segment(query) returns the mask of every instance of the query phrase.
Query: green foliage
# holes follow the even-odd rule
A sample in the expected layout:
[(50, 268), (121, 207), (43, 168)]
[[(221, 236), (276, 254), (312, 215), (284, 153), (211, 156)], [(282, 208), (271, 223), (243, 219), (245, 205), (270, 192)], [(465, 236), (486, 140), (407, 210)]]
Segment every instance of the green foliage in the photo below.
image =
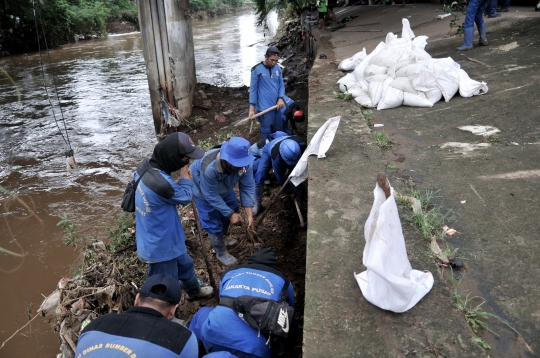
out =
[(454, 27), (458, 26), (456, 33), (458, 34), (463, 33), (463, 22), (461, 25), (457, 25), (460, 18), (459, 16), (460, 14), (465, 15), (467, 7), (467, 0), (457, 0), (454, 5), (454, 8), (448, 5), (443, 5), (443, 11), (447, 13), (453, 14), (453, 18), (449, 22), (450, 29), (448, 33), (449, 35)]
[(391, 163), (387, 163), (386, 167), (389, 169), (398, 169), (397, 165)]
[(416, 213), (405, 217), (415, 225), (424, 239), (430, 241), (433, 236), (441, 235), (443, 225), (446, 218), (452, 214), (452, 210), (443, 211), (442, 206), (438, 205), (438, 206), (431, 204), (431, 200), (436, 197), (439, 192), (428, 189), (413, 189), (411, 191), (411, 196), (419, 200), (421, 204), (421, 210)]
[(255, 10), (258, 18), (257, 21), (257, 25), (261, 25), (265, 24), (268, 14), (273, 11), (277, 11), (277, 12), (289, 10), (298, 15), (300, 15), (307, 2), (306, 0), (254, 0), (255, 6)]
[(61, 220), (57, 224), (57, 226), (61, 226), (66, 237), (66, 241), (65, 242), (66, 246), (74, 245), (76, 247), (78, 243), (82, 242), (82, 236), (77, 233), (76, 228), (76, 223), (75, 223), (68, 219), (67, 215), (64, 211), (61, 216)]
[(491, 346), (487, 343), (485, 342), (480, 338), (477, 337), (473, 339), (474, 342), (479, 344), (485, 349), (491, 349)]
[(338, 99), (349, 100), (353, 98), (352, 94), (348, 93), (342, 93), (334, 91), (333, 90), (334, 97)]
[(389, 138), (386, 134), (385, 132), (374, 131), (373, 133), (375, 138), (375, 142), (380, 148), (387, 149), (391, 147), (391, 143)]
[[(459, 285), (462, 283), (463, 278), (456, 283), (454, 277), (452, 270), (451, 281), (453, 289), (454, 305), (464, 314), (467, 321), (475, 333), (481, 328), (497, 336), (499, 336), (496, 332), (492, 331), (484, 321), (485, 320), (491, 317), (496, 318), (507, 326), (513, 331), (519, 335), (519, 334), (509, 323), (509, 322), (495, 315), (485, 311), (480, 307), (486, 302), (483, 298), (479, 296), (470, 297), (470, 291), (463, 299), (462, 294), (458, 292)], [(481, 303), (474, 306), (472, 302), (475, 300), (482, 300)], [(483, 347), (488, 349), (490, 348), (488, 344), (488, 347)]]
[(362, 113), (368, 125), (371, 125), (373, 118), (373, 110), (363, 110)]
[(111, 251), (115, 251), (119, 248), (135, 243), (135, 228), (135, 213), (122, 212), (115, 220), (115, 226), (105, 228), (108, 234), (108, 239), (111, 243), (110, 248)]
[[(137, 5), (136, 0), (38, 0), (32, 1), (4, 0), (0, 10), (0, 37), (3, 41), (2, 48), (11, 53), (18, 53), (32, 51), (37, 51), (38, 47), (35, 24), (33, 3), (35, 4), (39, 33), (42, 34), (42, 25), (47, 41), (47, 45), (51, 48), (72, 40), (74, 34), (93, 35), (106, 35), (105, 25), (107, 20), (113, 18), (123, 18), (129, 21), (137, 22)], [(45, 49), (45, 39), (40, 35), (40, 48)]]
[(238, 134), (238, 130), (234, 130), (234, 131), (228, 133), (222, 132), (215, 132), (214, 135), (203, 140), (203, 139), (199, 140), (197, 146), (202, 149), (206, 151), (214, 147), (214, 146), (223, 144), (224, 142)]

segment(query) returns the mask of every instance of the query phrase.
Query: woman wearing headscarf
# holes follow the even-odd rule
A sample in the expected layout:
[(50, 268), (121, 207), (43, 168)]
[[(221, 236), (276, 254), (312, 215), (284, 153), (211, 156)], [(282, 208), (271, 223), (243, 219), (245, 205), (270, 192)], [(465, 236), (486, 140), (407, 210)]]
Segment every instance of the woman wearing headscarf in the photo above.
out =
[[(161, 142), (155, 146), (152, 156), (143, 160), (134, 174), (135, 180), (142, 176), (135, 197), (137, 254), (148, 265), (148, 276), (159, 274), (167, 274), (180, 281), (188, 299), (202, 298), (211, 296), (213, 289), (209, 286), (201, 286), (194, 270), (193, 260), (187, 252), (183, 228), (177, 210), (177, 205), (186, 205), (191, 202), (193, 194), (191, 176), (188, 165), (191, 159), (198, 159), (204, 155), (204, 151), (196, 147), (190, 137), (184, 133), (178, 132), (169, 135)], [(180, 170), (180, 178), (177, 182), (171, 177), (171, 173)]]

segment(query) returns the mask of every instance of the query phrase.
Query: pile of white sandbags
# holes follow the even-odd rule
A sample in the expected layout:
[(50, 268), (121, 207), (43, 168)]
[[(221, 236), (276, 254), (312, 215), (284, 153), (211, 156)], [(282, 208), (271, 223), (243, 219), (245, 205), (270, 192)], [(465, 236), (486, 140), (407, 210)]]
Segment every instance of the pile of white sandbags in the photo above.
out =
[(487, 93), (488, 88), (485, 82), (479, 82), (471, 79), (452, 58), (434, 59), (424, 50), (427, 43), (427, 36), (415, 36), (407, 19), (402, 19), (403, 26), (402, 39), (389, 32), (384, 43), (382, 42), (367, 56), (365, 48), (350, 58), (345, 59), (339, 64), (338, 68), (345, 71), (354, 71), (344, 76), (337, 82), (341, 91), (345, 93), (350, 93), (360, 105), (370, 108), (375, 108), (379, 110), (397, 107), (401, 105), (421, 107), (431, 107), (443, 97), (447, 103), (457, 92), (463, 97), (469, 97), (483, 93)]

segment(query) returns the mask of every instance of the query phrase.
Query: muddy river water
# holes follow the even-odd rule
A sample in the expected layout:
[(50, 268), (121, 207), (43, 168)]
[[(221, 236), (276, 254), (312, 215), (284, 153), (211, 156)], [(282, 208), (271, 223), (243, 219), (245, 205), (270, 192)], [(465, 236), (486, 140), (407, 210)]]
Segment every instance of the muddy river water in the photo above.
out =
[[(43, 223), (28, 214), (27, 210), (0, 191), (0, 247), (25, 255), (21, 258), (0, 252), (0, 274), (2, 291), (0, 305), (3, 309), (0, 327), (0, 342), (4, 341), (33, 317), (44, 297), (53, 291), (60, 278), (73, 275), (80, 253), (79, 248), (65, 246), (65, 236), (56, 224), (63, 212), (77, 225), (75, 230), (87, 240), (106, 237), (104, 227), (111, 224), (118, 211), (123, 190), (139, 160), (150, 154), (155, 143), (141, 38), (138, 32), (72, 44), (51, 51), (50, 55), (56, 79), (65, 124), (52, 91), (53, 107), (49, 104), (42, 79), (39, 55), (35, 53), (0, 58), (0, 185), (16, 192), (32, 208)], [(269, 38), (274, 35), (277, 27), (277, 16), (272, 16), (268, 30), (255, 26), (256, 17), (251, 11), (234, 15), (228, 15), (206, 21), (193, 22), (193, 28), (198, 82), (234, 87), (249, 85), (249, 69), (262, 59)], [(38, 317), (0, 349), (1, 357), (50, 357), (59, 352), (58, 338), (42, 318)], [(75, 156), (79, 167), (66, 176), (65, 152), (67, 140), (80, 151)], [(51, 78), (47, 76), (46, 82), (52, 86)]]

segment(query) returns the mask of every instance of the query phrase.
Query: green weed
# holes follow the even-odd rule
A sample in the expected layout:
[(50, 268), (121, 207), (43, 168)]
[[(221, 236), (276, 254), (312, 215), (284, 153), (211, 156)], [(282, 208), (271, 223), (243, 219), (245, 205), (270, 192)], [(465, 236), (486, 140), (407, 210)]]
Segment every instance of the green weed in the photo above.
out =
[(133, 213), (122, 212), (115, 221), (115, 226), (109, 227), (104, 228), (108, 234), (108, 239), (110, 242), (110, 250), (113, 251), (117, 250), (119, 248), (135, 243), (135, 232), (134, 228), (135, 224), (135, 214)]
[(237, 130), (234, 130), (230, 132), (216, 132), (213, 136), (209, 137), (206, 139), (202, 139), (198, 141), (197, 146), (206, 151), (212, 148), (217, 145), (221, 145), (222, 144), (229, 139), (239, 134)]
[(65, 211), (61, 216), (61, 220), (57, 224), (57, 226), (61, 226), (66, 237), (65, 242), (66, 246), (74, 245), (76, 247), (78, 242), (82, 242), (83, 239), (82, 236), (77, 233), (76, 228), (77, 224), (69, 220)]
[(480, 338), (477, 337), (473, 339), (474, 342), (480, 344), (483, 348), (487, 349), (491, 349), (491, 346), (487, 343), (485, 342)]
[(463, 23), (460, 25), (458, 25), (458, 20), (460, 19), (459, 14), (466, 15), (467, 1), (465, 0), (457, 0), (454, 5), (455, 6), (454, 13), (451, 6), (447, 5), (443, 5), (443, 11), (447, 13), (453, 14), (453, 18), (451, 19), (449, 24), (450, 28), (448, 35), (450, 34), (453, 28), (457, 26), (456, 34), (460, 34), (463, 33)]
[[(516, 333), (519, 334), (507, 321), (495, 315), (483, 310), (482, 305), (486, 302), (483, 298), (479, 296), (470, 297), (470, 291), (463, 299), (462, 295), (458, 291), (459, 286), (462, 282), (463, 278), (456, 283), (452, 271), (451, 280), (453, 291), (454, 305), (464, 314), (467, 321), (475, 333), (481, 328), (497, 336), (500, 336), (488, 327), (487, 323), (483, 321), (491, 317), (492, 317), (497, 319), (506, 325)], [(481, 300), (483, 301), (479, 304), (475, 305), (471, 302)]]
[(389, 163), (387, 163), (386, 167), (389, 169), (398, 169), (398, 168), (395, 164)]
[(387, 149), (391, 147), (390, 140), (388, 136), (384, 132), (374, 131), (373, 133), (375, 138), (375, 142), (380, 148)]
[(487, 142), (492, 143), (496, 143), (500, 142), (500, 137), (496, 135), (491, 135), (486, 138)]
[(450, 209), (443, 213), (442, 206), (435, 206), (431, 204), (431, 200), (436, 197), (439, 192), (428, 189), (411, 189), (411, 196), (419, 200), (421, 205), (421, 210), (405, 217), (415, 225), (422, 236), (426, 240), (431, 241), (432, 237), (441, 234), (440, 231), (442, 228), (447, 217), (453, 213)]
[(334, 97), (338, 99), (349, 100), (353, 98), (352, 94), (348, 93), (341, 93), (334, 91), (333, 90)]
[(371, 123), (373, 119), (373, 111), (371, 110), (363, 110), (362, 113), (368, 125), (371, 125)]

